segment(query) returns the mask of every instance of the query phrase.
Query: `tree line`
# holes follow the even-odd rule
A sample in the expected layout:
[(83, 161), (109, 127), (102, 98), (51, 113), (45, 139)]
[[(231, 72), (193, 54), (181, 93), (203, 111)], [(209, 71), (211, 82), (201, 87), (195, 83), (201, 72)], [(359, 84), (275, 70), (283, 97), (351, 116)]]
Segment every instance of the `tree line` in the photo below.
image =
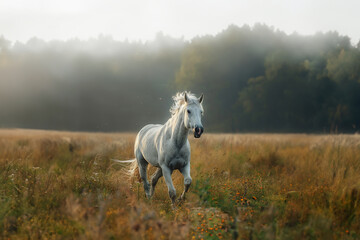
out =
[(168, 111), (172, 103), (171, 97), (176, 91), (189, 90), (197, 94), (205, 93), (204, 106), (205, 110), (204, 125), (208, 131), (221, 132), (355, 132), (360, 128), (360, 44), (352, 45), (349, 37), (340, 35), (336, 32), (318, 33), (308, 36), (303, 36), (295, 33), (288, 34), (265, 25), (257, 24), (251, 27), (246, 25), (240, 27), (233, 24), (218, 34), (196, 37), (189, 41), (178, 39), (159, 33), (153, 41), (145, 42), (116, 41), (107, 35), (85, 41), (74, 39), (66, 41), (53, 41), (47, 42), (34, 38), (25, 43), (11, 43), (3, 37), (0, 38), (0, 127), (16, 127), (94, 131), (135, 131), (147, 123), (164, 123), (170, 115)]

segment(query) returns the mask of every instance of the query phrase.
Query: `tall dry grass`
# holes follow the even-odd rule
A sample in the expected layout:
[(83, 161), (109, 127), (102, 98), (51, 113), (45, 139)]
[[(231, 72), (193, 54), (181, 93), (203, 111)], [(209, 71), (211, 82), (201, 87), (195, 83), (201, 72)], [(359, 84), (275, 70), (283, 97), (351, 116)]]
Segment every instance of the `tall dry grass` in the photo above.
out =
[[(160, 179), (153, 200), (145, 199), (141, 183), (129, 181), (122, 173), (123, 166), (111, 163), (110, 158), (125, 159), (133, 158), (133, 146), (135, 134), (82, 133), (24, 130), (0, 130), (0, 226), (1, 238), (21, 239), (25, 238), (66, 239), (250, 239), (359, 239), (360, 219), (360, 136), (355, 135), (241, 134), (206, 134), (200, 139), (190, 139), (192, 152), (191, 167), (193, 182), (186, 201), (176, 211), (172, 211), (165, 183)], [(176, 171), (173, 177), (178, 194), (182, 191), (183, 177)]]

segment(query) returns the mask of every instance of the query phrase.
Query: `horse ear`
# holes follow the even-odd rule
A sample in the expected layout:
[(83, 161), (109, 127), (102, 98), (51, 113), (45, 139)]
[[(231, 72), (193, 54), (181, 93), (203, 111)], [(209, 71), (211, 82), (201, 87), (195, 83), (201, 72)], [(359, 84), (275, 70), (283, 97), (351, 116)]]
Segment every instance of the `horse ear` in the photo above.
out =
[(204, 95), (202, 94), (198, 100), (199, 100), (199, 103), (202, 103), (203, 101)]
[(188, 97), (186, 92), (185, 91), (184, 97), (186, 104), (188, 101)]

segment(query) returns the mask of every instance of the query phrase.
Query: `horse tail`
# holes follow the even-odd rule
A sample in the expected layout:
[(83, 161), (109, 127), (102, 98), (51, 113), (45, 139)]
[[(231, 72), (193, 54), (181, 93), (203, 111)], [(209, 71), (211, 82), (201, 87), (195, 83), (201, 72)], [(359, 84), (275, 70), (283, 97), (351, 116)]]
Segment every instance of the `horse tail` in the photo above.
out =
[(110, 159), (114, 162), (121, 163), (132, 163), (136, 161), (135, 157), (134, 159), (126, 160)]
[(133, 182), (135, 178), (140, 179), (140, 175), (138, 171), (137, 172), (138, 166), (138, 164), (136, 158), (128, 160), (126, 160), (110, 159), (114, 162), (121, 164), (129, 164), (129, 166), (127, 169), (123, 169), (123, 173), (128, 177), (131, 182)]
[(131, 163), (129, 169), (128, 168), (128, 173), (132, 179), (134, 177), (137, 172), (138, 174), (138, 163), (136, 159), (134, 159)]

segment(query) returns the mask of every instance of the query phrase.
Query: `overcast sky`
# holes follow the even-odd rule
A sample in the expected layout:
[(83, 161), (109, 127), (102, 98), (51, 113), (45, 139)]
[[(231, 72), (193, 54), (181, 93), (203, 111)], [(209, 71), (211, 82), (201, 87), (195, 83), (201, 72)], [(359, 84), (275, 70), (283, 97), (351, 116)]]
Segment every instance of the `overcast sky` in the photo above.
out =
[(337, 31), (342, 35), (348, 35), (354, 44), (360, 40), (360, 0), (354, 0), (218, 0), (134, 0), (0, 0), (0, 34), (11, 41), (20, 41), (24, 42), (35, 36), (47, 40), (57, 39), (64, 40), (76, 37), (82, 39), (87, 39), (91, 37), (96, 37), (100, 34), (110, 35), (119, 40), (150, 40), (154, 38), (156, 33), (161, 31), (174, 37), (182, 37), (190, 39), (197, 35), (216, 34), (231, 24), (241, 26), (245, 24), (264, 23), (289, 34), (295, 32), (306, 35), (318, 32)]

